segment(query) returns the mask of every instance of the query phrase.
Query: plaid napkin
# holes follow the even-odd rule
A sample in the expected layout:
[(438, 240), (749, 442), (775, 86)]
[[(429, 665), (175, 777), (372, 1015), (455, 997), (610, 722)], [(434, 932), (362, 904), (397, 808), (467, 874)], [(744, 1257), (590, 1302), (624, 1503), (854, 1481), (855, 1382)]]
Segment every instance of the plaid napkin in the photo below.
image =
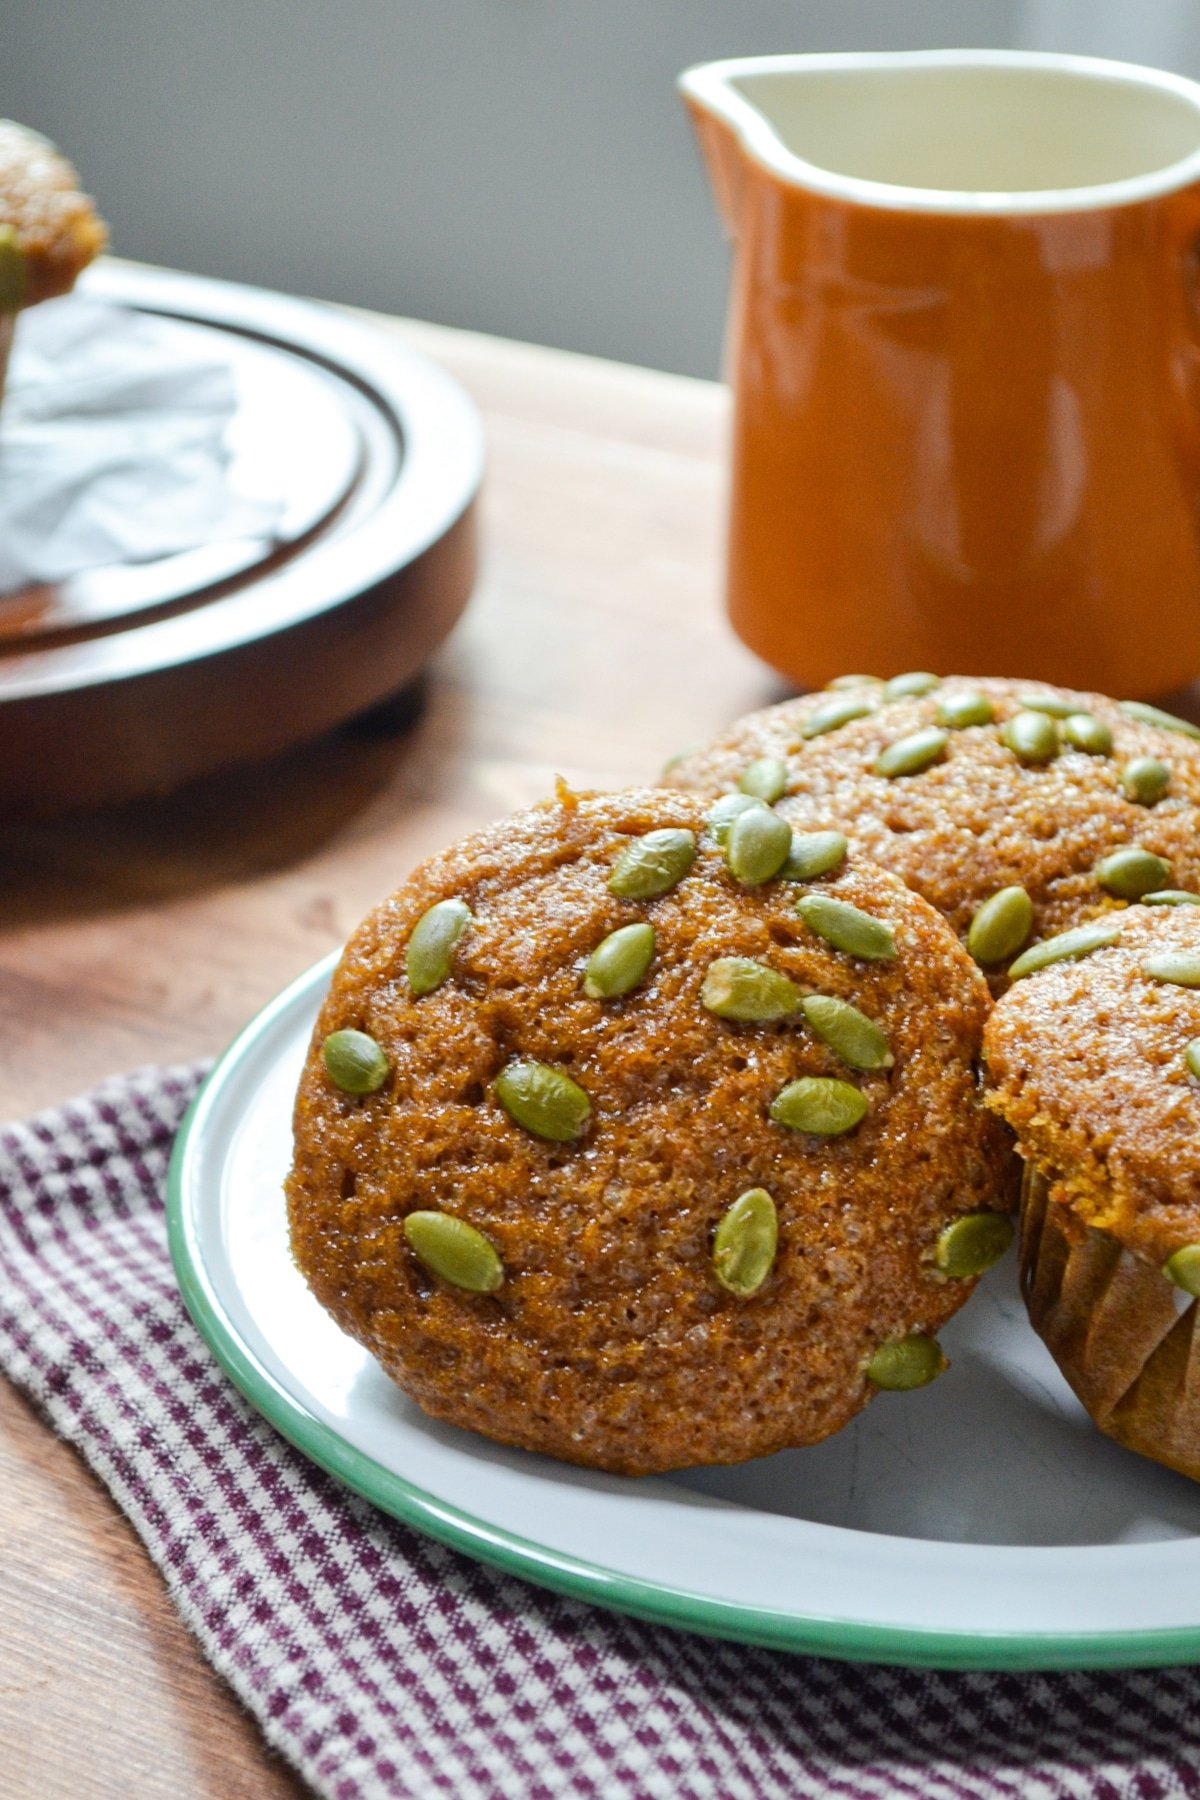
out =
[(85, 1457), (133, 1522), (203, 1650), (318, 1794), (342, 1800), (494, 1800), (654, 1800), (796, 1800), (801, 1797), (1153, 1800), (1200, 1795), (1200, 1674), (1189, 1670), (1035, 1676), (936, 1673), (836, 1663), (707, 1640), (592, 1609), (476, 1565), (383, 1516), (310, 1465), (239, 1399), (188, 1320), (176, 1291), (166, 1249), (162, 1194), (172, 1138), (201, 1071), (145, 1071), (0, 1134), (0, 1363)]

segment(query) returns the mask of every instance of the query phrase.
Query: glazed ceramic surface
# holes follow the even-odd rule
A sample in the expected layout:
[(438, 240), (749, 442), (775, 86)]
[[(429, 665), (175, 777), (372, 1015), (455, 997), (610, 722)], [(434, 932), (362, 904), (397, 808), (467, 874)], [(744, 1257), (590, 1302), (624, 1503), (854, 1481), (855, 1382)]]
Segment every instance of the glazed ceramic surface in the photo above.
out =
[(728, 362), (735, 395), (728, 598), (732, 624), (750, 646), (800, 684), (819, 686), (844, 668), (981, 670), (1013, 663), (1046, 680), (1100, 691), (1162, 693), (1200, 673), (1200, 327), (1196, 281), (1200, 202), (1200, 86), (1173, 75), (1098, 60), (1021, 52), (951, 51), (755, 58), (698, 67), (681, 78), (725, 221), (737, 244)]
[(171, 1246), (186, 1302), (220, 1360), (250, 1400), (306, 1453), (387, 1511), (471, 1554), (558, 1590), (689, 1628), (837, 1656), (952, 1666), (1057, 1667), (1195, 1660), (1200, 1654), (1200, 1486), (1122, 1450), (1094, 1430), (1024, 1318), (1013, 1257), (994, 1271), (942, 1335), (953, 1366), (925, 1391), (882, 1395), (845, 1431), (824, 1445), (746, 1464), (633, 1482), (504, 1448), (426, 1419), (314, 1302), (289, 1257), (281, 1186), (290, 1158), (290, 1109), (310, 1031), (332, 967), (328, 961), (304, 977), (253, 1023), (222, 1060), (194, 1107), (176, 1150), (170, 1197)]

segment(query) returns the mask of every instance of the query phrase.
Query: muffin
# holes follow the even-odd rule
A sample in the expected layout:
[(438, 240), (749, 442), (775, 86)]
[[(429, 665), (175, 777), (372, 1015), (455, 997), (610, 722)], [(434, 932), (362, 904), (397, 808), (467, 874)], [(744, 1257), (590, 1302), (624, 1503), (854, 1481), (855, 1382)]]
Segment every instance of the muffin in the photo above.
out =
[(734, 1461), (821, 1440), (851, 1419), (879, 1387), (917, 1387), (945, 1366), (934, 1335), (1010, 1237), (1012, 1156), (1004, 1127), (981, 1104), (977, 1060), (989, 996), (978, 971), (934, 910), (830, 834), (799, 844), (763, 804), (741, 797), (709, 818), (694, 796), (660, 790), (577, 796), (560, 786), (557, 799), (480, 833), (427, 862), (362, 924), (345, 951), (317, 1023), (295, 1106), (295, 1153), (287, 1189), (293, 1255), (316, 1297), (428, 1414), (512, 1445), (627, 1474)]
[(939, 910), (985, 968), (994, 994), (1005, 991), (1008, 962), (1026, 947), (1126, 905), (1146, 892), (1200, 888), (1200, 729), (1151, 707), (1019, 680), (946, 678), (917, 673), (883, 684), (862, 678), (746, 716), (710, 745), (676, 760), (663, 774), (669, 784), (713, 797), (745, 785), (773, 799), (778, 811), (801, 830), (834, 827), (847, 833), (856, 848), (890, 869)]
[(106, 247), (106, 232), (89, 198), (79, 191), (78, 177), (69, 162), (42, 136), (12, 121), (0, 120), (0, 393), (11, 344), (15, 317), (18, 310), (70, 291), (82, 269)]
[(991, 1107), (1014, 1129), (1026, 1165), (1021, 1224), (1021, 1276), (1031, 1320), (1096, 1424), (1117, 1442), (1200, 1479), (1200, 1357), (1193, 1350), (1200, 1268), (1200, 999), (1200, 907), (1130, 907), (1117, 924), (1115, 940), (1076, 960), (1061, 959), (1017, 982), (996, 1007), (985, 1036)]

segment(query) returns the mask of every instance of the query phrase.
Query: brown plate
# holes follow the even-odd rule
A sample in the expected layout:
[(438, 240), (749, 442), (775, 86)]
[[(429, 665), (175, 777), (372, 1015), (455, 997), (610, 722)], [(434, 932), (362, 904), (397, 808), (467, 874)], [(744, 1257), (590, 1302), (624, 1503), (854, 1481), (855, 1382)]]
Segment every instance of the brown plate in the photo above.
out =
[(474, 506), (483, 467), (483, 425), (457, 383), (384, 330), (318, 304), (213, 280), (101, 263), (79, 285), (89, 295), (176, 320), (180, 331), (212, 339), (234, 371), (239, 405), (229, 431), (230, 481), (242, 494), (281, 497), (284, 506), (270, 536), (204, 546), (151, 562), (90, 570), (59, 583), (0, 598), (0, 815), (25, 818), (168, 789), (205, 772), (271, 755), (382, 701), (416, 674), (462, 613), (476, 573)]

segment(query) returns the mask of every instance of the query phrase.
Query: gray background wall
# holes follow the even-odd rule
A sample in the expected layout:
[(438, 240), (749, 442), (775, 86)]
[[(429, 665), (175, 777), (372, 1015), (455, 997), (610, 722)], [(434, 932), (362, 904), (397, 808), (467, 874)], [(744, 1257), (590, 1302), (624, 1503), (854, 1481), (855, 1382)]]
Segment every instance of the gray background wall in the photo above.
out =
[(717, 372), (727, 260), (673, 80), (686, 64), (720, 56), (786, 50), (1024, 43), (1122, 56), (1200, 73), (1200, 7), (1195, 0), (336, 0), (0, 0), (0, 112), (37, 125), (73, 155), (111, 223), (115, 249), (133, 257), (697, 374)]

